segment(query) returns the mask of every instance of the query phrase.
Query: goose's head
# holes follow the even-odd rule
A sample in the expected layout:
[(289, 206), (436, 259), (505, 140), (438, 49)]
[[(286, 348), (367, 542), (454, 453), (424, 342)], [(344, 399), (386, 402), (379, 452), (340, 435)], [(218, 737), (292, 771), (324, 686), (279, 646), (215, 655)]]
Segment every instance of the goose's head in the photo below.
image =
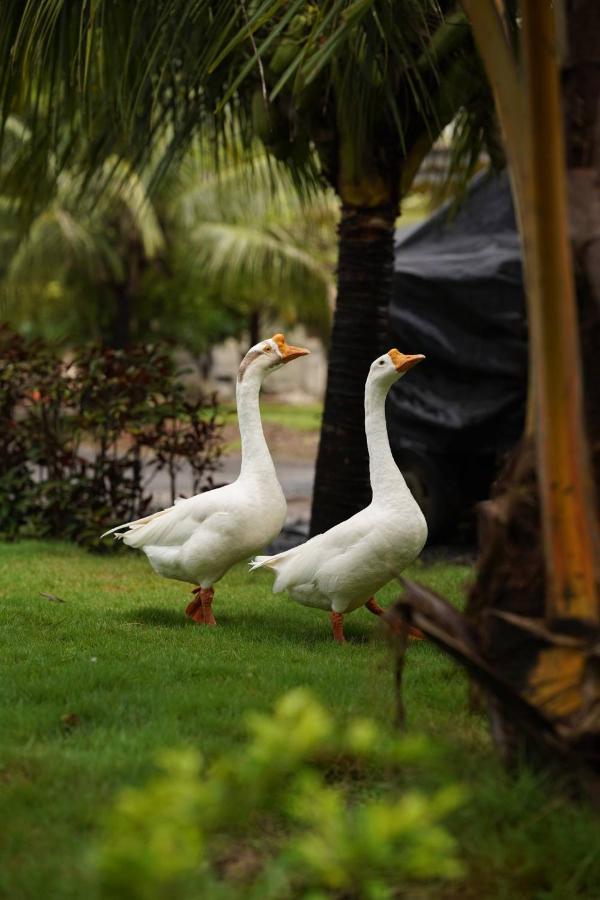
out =
[(275, 334), (274, 336), (257, 344), (250, 348), (241, 362), (237, 381), (242, 381), (249, 371), (259, 374), (263, 377), (287, 363), (299, 357), (310, 354), (310, 350), (286, 344), (284, 334)]
[(389, 388), (393, 383), (401, 377), (415, 365), (422, 361), (426, 357), (422, 354), (410, 355), (403, 354), (396, 349), (390, 349), (389, 351), (378, 358), (372, 363), (369, 375), (371, 379)]

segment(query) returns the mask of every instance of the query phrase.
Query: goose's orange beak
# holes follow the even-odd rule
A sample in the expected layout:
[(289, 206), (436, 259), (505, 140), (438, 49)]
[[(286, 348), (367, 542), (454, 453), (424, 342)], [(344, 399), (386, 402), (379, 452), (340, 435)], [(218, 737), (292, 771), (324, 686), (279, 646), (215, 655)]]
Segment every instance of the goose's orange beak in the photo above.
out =
[(290, 362), (292, 360), (310, 353), (309, 349), (288, 345), (283, 334), (275, 334), (272, 339), (276, 342), (284, 363)]
[(391, 349), (388, 353), (398, 373), (404, 373), (406, 372), (415, 365), (422, 361), (426, 357), (422, 354), (410, 355), (406, 355), (395, 349)]

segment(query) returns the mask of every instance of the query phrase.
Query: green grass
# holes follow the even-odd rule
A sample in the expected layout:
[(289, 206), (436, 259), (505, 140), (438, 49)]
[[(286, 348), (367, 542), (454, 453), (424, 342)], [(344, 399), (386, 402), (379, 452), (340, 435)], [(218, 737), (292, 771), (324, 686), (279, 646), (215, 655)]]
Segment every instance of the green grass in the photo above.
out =
[(290, 404), (280, 404), (265, 402), (262, 406), (262, 415), (265, 421), (269, 421), (294, 430), (303, 431), (316, 431), (320, 429), (323, 410), (323, 403), (315, 403), (294, 405)]
[[(218, 585), (214, 608), (220, 627), (208, 630), (187, 621), (182, 612), (189, 597), (185, 586), (153, 576), (144, 557), (128, 552), (113, 556), (93, 556), (63, 544), (25, 542), (0, 546), (0, 686), (0, 896), (14, 900), (94, 898), (95, 893), (89, 857), (101, 815), (122, 785), (143, 782), (152, 770), (157, 751), (166, 746), (199, 746), (209, 760), (244, 739), (244, 713), (250, 709), (267, 710), (283, 691), (304, 684), (342, 720), (354, 714), (370, 715), (383, 724), (391, 723), (394, 706), (392, 662), (377, 621), (362, 609), (347, 619), (347, 646), (332, 643), (327, 616), (271, 594), (268, 574), (248, 575), (244, 566), (237, 567)], [(466, 712), (466, 677), (453, 663), (429, 644), (411, 644), (404, 678), (409, 728), (429, 732), (441, 751), (437, 767), (410, 774), (407, 782), (425, 787), (451, 780), (465, 784), (470, 798), (451, 822), (470, 874), (467, 883), (452, 887), (443, 897), (557, 899), (600, 896), (597, 819), (584, 807), (576, 808), (548, 783), (525, 770), (514, 780), (505, 775), (494, 758), (485, 721)], [(409, 573), (460, 603), (468, 568), (437, 563), (427, 567), (416, 564)], [(48, 602), (39, 592), (55, 594), (66, 602)], [(385, 603), (395, 595), (392, 587), (379, 597)], [(381, 785), (365, 784), (360, 790), (381, 789)], [(72, 727), (64, 717), (77, 716)]]
[[(292, 430), (312, 432), (320, 430), (323, 407), (322, 403), (310, 403), (294, 405), (273, 403), (263, 398), (261, 402), (261, 417), (264, 422), (270, 422)], [(233, 422), (236, 418), (236, 410), (234, 404), (222, 404), (220, 408), (225, 414), (227, 422)]]

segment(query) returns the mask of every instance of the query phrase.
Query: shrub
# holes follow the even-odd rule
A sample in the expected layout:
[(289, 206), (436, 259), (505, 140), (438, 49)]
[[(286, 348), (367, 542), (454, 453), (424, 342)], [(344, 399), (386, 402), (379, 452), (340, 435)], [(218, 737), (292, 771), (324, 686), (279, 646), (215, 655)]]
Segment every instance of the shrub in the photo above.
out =
[[(344, 730), (337, 728), (328, 713), (302, 688), (284, 695), (271, 716), (254, 715), (249, 718), (250, 739), (241, 750), (219, 758), (208, 768), (197, 751), (166, 752), (161, 759), (161, 772), (143, 787), (124, 790), (108, 817), (97, 859), (102, 895), (113, 900), (190, 900), (207, 897), (231, 900), (301, 898), (366, 898), (374, 900), (403, 896), (402, 887), (455, 878), (461, 874), (455, 842), (441, 822), (461, 801), (461, 791), (454, 785), (429, 795), (417, 791), (399, 792), (393, 774), (399, 767), (428, 759), (428, 744), (417, 738), (390, 739), (371, 720), (355, 720)], [(358, 778), (371, 765), (386, 770), (391, 787), (387, 795), (354, 802), (347, 782), (335, 781), (341, 770)]]
[(146, 486), (157, 471), (168, 471), (173, 501), (176, 495), (177, 477), (184, 460), (192, 470), (194, 493), (209, 486), (220, 450), (220, 429), (214, 397), (189, 400), (170, 355), (159, 346), (139, 346), (125, 352), (90, 346), (76, 350), (67, 362), (42, 340), (29, 341), (0, 326), (0, 533), (6, 540), (20, 536), (61, 537), (92, 546), (101, 531), (108, 524), (132, 520), (147, 513), (152, 499)]

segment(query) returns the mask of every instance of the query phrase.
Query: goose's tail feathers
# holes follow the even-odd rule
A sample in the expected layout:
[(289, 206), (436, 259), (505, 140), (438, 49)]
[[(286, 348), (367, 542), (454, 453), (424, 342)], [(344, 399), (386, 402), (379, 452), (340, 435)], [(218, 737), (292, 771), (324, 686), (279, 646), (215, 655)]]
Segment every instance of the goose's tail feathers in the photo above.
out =
[(100, 540), (110, 535), (114, 535), (114, 539), (118, 540), (123, 538), (126, 531), (124, 531), (121, 533), (116, 533), (121, 531), (121, 529), (129, 529), (129, 523), (125, 523), (117, 526), (107, 531), (100, 536)]
[(272, 568), (271, 563), (275, 557), (265, 556), (257, 556), (249, 562), (249, 570), (253, 571), (259, 568), (265, 567), (266, 568)]
[(107, 536), (114, 534), (116, 539), (123, 539), (128, 532), (142, 527), (171, 511), (173, 507), (168, 508), (149, 515), (140, 519), (118, 525), (101, 535), (100, 540)]
[(281, 553), (270, 556), (262, 555), (264, 556), (256, 556), (249, 564), (250, 571), (253, 571), (259, 568), (267, 568), (275, 571), (277, 569), (277, 565), (280, 561), (289, 551), (284, 551)]

